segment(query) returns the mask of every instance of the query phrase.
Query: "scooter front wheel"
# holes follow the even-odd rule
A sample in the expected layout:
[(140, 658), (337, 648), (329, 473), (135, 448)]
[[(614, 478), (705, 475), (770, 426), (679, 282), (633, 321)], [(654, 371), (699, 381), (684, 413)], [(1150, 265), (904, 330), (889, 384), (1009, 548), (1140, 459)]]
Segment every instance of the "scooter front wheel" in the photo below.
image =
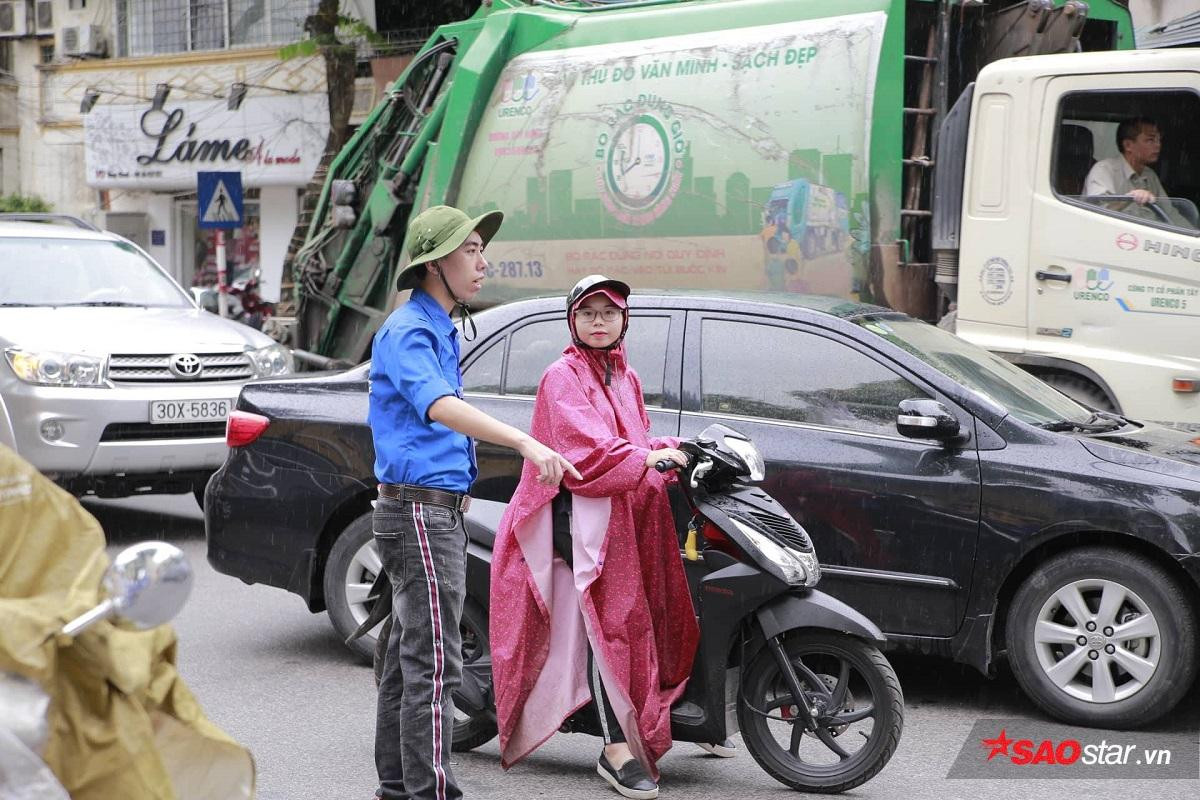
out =
[[(875, 646), (841, 633), (793, 632), (782, 639), (782, 658), (769, 645), (757, 655), (744, 674), (737, 711), (743, 739), (752, 757), (771, 777), (796, 790), (819, 793), (839, 793), (871, 780), (887, 763), (897, 747), (903, 727), (903, 696), (897, 676), (885, 656)], [(815, 723), (809, 726), (799, 704), (804, 703)], [(790, 667), (795, 680), (784, 672), (783, 659)]]

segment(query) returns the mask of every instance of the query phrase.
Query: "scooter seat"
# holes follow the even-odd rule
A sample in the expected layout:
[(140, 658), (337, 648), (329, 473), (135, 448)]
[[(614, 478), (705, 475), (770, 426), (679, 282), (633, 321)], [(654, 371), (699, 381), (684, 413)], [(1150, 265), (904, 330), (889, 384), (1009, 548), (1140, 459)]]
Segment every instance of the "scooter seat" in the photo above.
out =
[(490, 550), (494, 548), (495, 538), (506, 504), (498, 502), (472, 498), (469, 509), (465, 514), (464, 523), (469, 541)]

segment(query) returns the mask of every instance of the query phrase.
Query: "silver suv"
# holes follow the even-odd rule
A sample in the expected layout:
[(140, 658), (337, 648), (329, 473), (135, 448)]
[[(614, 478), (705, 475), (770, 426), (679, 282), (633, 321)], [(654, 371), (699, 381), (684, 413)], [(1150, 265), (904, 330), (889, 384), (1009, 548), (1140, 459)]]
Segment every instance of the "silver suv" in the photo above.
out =
[(293, 370), (290, 352), (260, 332), (201, 310), (165, 270), (132, 242), (79, 221), (70, 224), (0, 220), (0, 440), (70, 491), (112, 497), (151, 492), (195, 492), (200, 499), (207, 478), (226, 459), (225, 421), (242, 385), (249, 379), (287, 374)]

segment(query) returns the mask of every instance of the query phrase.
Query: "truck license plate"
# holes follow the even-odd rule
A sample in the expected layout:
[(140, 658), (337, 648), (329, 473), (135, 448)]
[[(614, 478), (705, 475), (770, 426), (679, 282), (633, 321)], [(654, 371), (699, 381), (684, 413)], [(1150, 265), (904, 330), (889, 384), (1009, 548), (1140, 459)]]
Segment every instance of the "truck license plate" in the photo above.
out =
[(188, 400), (154, 401), (150, 402), (150, 423), (155, 424), (194, 422), (224, 421), (229, 413), (232, 401), (227, 399), (218, 400), (207, 399), (203, 400)]

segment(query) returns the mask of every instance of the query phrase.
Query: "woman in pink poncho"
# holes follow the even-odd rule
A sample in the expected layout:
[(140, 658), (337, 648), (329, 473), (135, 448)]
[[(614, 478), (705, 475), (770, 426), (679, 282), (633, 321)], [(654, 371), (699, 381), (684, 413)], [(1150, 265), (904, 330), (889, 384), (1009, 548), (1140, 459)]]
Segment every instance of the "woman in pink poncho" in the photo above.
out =
[(565, 478), (562, 489), (537, 483), (537, 473), (526, 468), (497, 535), (491, 570), (490, 636), (503, 766), (507, 769), (546, 741), (570, 714), (595, 701), (606, 743), (596, 769), (623, 796), (643, 800), (657, 796), (657, 761), (671, 746), (670, 707), (684, 689), (699, 638), (666, 489), (668, 479), (651, 467), (661, 459), (687, 463), (674, 438), (649, 437), (640, 379), (626, 362), (623, 340), (628, 324), (626, 283), (589, 275), (568, 296), (567, 322), (573, 341), (543, 375), (535, 401), (531, 434), (575, 464), (583, 479)]

